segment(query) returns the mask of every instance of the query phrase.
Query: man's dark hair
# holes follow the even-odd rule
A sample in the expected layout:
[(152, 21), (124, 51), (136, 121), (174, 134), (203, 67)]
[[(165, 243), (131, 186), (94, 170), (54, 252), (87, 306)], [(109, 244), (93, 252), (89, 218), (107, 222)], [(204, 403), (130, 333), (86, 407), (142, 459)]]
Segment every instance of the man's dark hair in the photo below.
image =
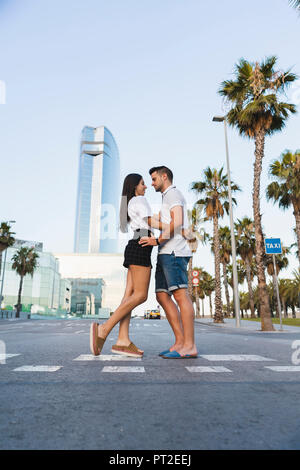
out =
[(171, 170), (168, 167), (164, 166), (158, 166), (150, 169), (149, 172), (150, 175), (156, 171), (157, 172), (161, 175), (163, 174), (167, 174), (167, 176), (171, 183), (173, 182), (173, 174)]

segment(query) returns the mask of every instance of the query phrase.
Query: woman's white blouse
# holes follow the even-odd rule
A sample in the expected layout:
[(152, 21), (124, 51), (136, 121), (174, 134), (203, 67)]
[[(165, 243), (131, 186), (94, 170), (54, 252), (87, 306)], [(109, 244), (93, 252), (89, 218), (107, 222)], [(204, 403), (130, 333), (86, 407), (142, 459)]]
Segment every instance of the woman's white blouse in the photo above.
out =
[(144, 196), (135, 196), (129, 201), (128, 208), (128, 213), (130, 220), (130, 225), (132, 230), (143, 229), (150, 229), (149, 225), (145, 219), (152, 216), (151, 208), (147, 200)]

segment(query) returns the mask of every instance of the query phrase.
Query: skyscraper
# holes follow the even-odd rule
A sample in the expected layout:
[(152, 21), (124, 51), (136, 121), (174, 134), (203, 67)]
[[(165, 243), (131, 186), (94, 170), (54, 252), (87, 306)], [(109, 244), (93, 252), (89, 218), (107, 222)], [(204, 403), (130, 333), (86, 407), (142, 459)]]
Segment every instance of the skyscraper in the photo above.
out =
[(118, 149), (114, 138), (109, 130), (104, 126), (95, 128), (86, 126), (82, 129), (79, 162), (76, 217), (74, 253), (116, 253), (118, 249), (118, 217), (120, 198), (120, 166)]

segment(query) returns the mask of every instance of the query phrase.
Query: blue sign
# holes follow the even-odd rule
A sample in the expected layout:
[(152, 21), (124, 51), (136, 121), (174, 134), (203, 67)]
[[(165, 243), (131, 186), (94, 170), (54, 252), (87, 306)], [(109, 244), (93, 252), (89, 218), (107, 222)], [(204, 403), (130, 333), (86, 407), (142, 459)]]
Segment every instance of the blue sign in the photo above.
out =
[(268, 239), (265, 239), (265, 248), (266, 254), (281, 254), (282, 252), (281, 239), (277, 238), (272, 238)]

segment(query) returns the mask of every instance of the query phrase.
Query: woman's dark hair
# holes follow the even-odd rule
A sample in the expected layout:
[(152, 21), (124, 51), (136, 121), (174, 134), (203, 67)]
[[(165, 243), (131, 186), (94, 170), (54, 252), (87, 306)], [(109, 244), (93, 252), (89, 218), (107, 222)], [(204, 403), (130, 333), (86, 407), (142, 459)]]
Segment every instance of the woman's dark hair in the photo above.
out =
[(121, 200), (120, 209), (120, 229), (123, 233), (127, 233), (127, 226), (130, 219), (128, 215), (128, 204), (131, 199), (135, 196), (135, 190), (138, 185), (142, 179), (141, 175), (133, 173), (126, 176), (125, 180), (124, 180)]

